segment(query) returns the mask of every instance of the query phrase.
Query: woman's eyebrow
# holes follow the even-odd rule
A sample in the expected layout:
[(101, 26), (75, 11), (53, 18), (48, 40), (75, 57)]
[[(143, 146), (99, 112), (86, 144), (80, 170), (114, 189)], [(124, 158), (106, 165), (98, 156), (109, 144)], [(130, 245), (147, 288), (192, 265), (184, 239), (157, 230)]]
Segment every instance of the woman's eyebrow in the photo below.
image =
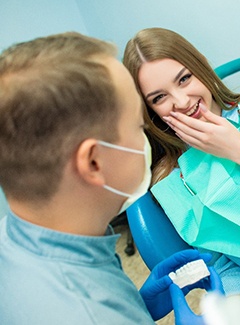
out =
[(161, 92), (160, 88), (159, 90), (156, 90), (146, 95), (145, 99), (147, 100), (148, 98), (159, 93), (160, 92)]
[(185, 71), (186, 70), (188, 69), (185, 67), (183, 67), (178, 73), (176, 76), (173, 81), (176, 82), (179, 78)]
[[(174, 79), (173, 82), (176, 82), (180, 77), (187, 69), (186, 67), (183, 67), (177, 74)], [(145, 98), (146, 100), (150, 97), (159, 93), (160, 91), (161, 93), (161, 89), (157, 90), (156, 90), (152, 92), (151, 92), (148, 94), (147, 94)]]

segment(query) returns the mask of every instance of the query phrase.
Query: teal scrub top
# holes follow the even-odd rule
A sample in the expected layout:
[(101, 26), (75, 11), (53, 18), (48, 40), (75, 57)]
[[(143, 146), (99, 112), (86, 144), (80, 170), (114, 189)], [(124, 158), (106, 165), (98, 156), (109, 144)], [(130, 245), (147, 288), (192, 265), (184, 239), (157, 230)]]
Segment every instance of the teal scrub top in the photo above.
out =
[(0, 222), (0, 290), (1, 294), (0, 305), (0, 325), (25, 325), (29, 324), (40, 325), (88, 325), (95, 324), (99, 325), (116, 324), (155, 324), (147, 310), (145, 305), (136, 287), (123, 272), (119, 258), (114, 251), (119, 235), (112, 234), (110, 230), (108, 235), (100, 237), (79, 236), (55, 231), (32, 224), (23, 220), (9, 212)]

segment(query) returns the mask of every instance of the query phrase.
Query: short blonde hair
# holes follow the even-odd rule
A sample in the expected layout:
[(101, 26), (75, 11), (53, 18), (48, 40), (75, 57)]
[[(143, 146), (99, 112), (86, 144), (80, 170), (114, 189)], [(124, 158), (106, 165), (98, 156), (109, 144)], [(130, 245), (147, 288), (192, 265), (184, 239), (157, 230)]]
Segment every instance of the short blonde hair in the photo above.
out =
[(4, 51), (0, 57), (0, 183), (6, 194), (21, 200), (45, 199), (50, 197), (56, 190), (59, 184), (65, 164), (81, 142), (88, 137), (99, 137), (106, 140), (112, 140), (117, 137), (116, 125), (118, 121), (120, 110), (117, 104), (117, 97), (110, 72), (104, 62), (103, 58), (116, 56), (116, 49), (113, 45), (96, 39), (72, 32), (54, 35), (37, 39), (24, 43), (18, 44)]

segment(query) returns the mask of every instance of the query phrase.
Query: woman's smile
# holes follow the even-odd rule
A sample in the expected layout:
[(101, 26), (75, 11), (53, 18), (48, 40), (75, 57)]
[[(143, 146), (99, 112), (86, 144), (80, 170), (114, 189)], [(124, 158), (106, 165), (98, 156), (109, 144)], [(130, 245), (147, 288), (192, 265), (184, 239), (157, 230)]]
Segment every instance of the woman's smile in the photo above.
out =
[(201, 117), (201, 111), (199, 106), (201, 99), (199, 99), (197, 103), (188, 111), (185, 113), (186, 115), (194, 118), (198, 118)]
[(202, 116), (199, 104), (201, 103), (206, 107), (211, 110), (214, 103), (211, 93), (205, 85), (198, 79), (185, 67), (180, 63), (171, 59), (162, 59), (143, 63), (139, 71), (139, 84), (144, 98), (148, 106), (151, 107), (160, 118), (164, 116), (170, 116), (171, 112), (178, 112), (196, 119), (201, 119)]

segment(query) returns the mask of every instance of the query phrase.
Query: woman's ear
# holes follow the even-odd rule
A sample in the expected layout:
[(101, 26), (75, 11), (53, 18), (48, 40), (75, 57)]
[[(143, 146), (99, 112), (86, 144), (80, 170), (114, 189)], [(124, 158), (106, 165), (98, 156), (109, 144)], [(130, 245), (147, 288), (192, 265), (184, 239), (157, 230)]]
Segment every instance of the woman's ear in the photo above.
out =
[(99, 186), (103, 186), (105, 182), (104, 176), (102, 172), (102, 161), (98, 143), (96, 139), (89, 138), (83, 141), (79, 146), (77, 150), (76, 157), (76, 165), (77, 171), (79, 175), (82, 179), (88, 183)]

